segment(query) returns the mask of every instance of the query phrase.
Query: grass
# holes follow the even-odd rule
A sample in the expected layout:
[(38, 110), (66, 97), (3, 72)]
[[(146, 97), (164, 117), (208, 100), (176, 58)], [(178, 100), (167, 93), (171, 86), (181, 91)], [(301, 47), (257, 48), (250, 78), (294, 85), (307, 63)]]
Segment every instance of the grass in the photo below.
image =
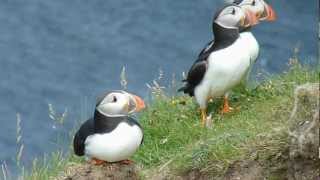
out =
[[(249, 90), (242, 86), (237, 87), (231, 96), (231, 105), (235, 108), (234, 112), (224, 115), (219, 114), (221, 104), (221, 100), (218, 99), (211, 103), (209, 109), (214, 120), (213, 127), (205, 129), (200, 127), (199, 119), (200, 115), (197, 105), (192, 98), (185, 96), (166, 96), (163, 89), (157, 83), (158, 88), (154, 87), (152, 96), (153, 98), (145, 111), (140, 114), (140, 121), (144, 129), (145, 136), (143, 145), (132, 159), (142, 168), (142, 176), (149, 176), (153, 173), (157, 173), (164, 168), (169, 168), (171, 173), (181, 174), (195, 169), (215, 177), (223, 174), (229, 165), (235, 161), (245, 157), (250, 159), (266, 160), (276, 156), (280, 152), (287, 147), (287, 121), (292, 108), (294, 87), (307, 82), (319, 82), (319, 72), (302, 66), (295, 63), (290, 67), (288, 71), (280, 75), (276, 75), (269, 77), (260, 85), (254, 89)], [(42, 159), (41, 161), (35, 160), (30, 171), (23, 175), (24, 179), (48, 179), (62, 172), (65, 167), (75, 163), (83, 163), (83, 159), (70, 155), (58, 152)]]
[(231, 103), (235, 110), (234, 112), (223, 116), (219, 113), (221, 104), (221, 100), (217, 100), (212, 103), (209, 108), (213, 115), (214, 125), (212, 129), (206, 129), (200, 128), (199, 119), (200, 115), (196, 105), (191, 98), (186, 96), (166, 98), (161, 97), (152, 102), (148, 109), (141, 117), (141, 122), (145, 130), (145, 141), (140, 151), (135, 155), (134, 159), (141, 164), (146, 169), (158, 168), (162, 165), (168, 162), (170, 168), (177, 172), (184, 172), (196, 169), (202, 172), (209, 173), (213, 176), (221, 175), (231, 163), (246, 156), (250, 156), (253, 148), (259, 153), (254, 156), (259, 156), (261, 160), (269, 158), (287, 147), (287, 122), (292, 108), (293, 92), (295, 86), (308, 82), (318, 82), (320, 77), (318, 73), (300, 65), (293, 65), (288, 72), (281, 75), (269, 77), (268, 80), (253, 90), (249, 90), (242, 86), (238, 87), (233, 93)]

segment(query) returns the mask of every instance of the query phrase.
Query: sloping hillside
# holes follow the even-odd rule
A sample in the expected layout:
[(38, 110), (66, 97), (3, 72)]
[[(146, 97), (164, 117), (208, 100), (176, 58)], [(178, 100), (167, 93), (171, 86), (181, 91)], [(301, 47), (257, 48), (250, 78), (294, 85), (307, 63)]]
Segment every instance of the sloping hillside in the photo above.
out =
[[(180, 96), (174, 97), (165, 95), (164, 90), (154, 88), (151, 102), (148, 107), (140, 116), (140, 121), (144, 129), (145, 137), (143, 145), (133, 158), (137, 171), (142, 179), (210, 179), (214, 178), (231, 179), (238, 176), (250, 179), (253, 175), (268, 177), (268, 179), (283, 179), (288, 173), (287, 165), (289, 157), (289, 144), (288, 137), (289, 119), (293, 106), (294, 88), (300, 84), (319, 81), (319, 73), (296, 64), (290, 67), (288, 71), (280, 75), (264, 78), (266, 79), (262, 84), (251, 90), (247, 89), (243, 86), (238, 87), (231, 96), (231, 104), (234, 109), (230, 114), (220, 115), (221, 100), (218, 99), (211, 103), (209, 108), (212, 113), (213, 125), (209, 128), (201, 128), (199, 122), (200, 115), (196, 104), (193, 99), (186, 96)], [(79, 168), (79, 164), (84, 163), (82, 159), (71, 155), (63, 156), (58, 153), (47, 164), (39, 163), (35, 164), (30, 174), (25, 175), (26, 179), (47, 179), (54, 177), (68, 177), (63, 170), (67, 169), (71, 179), (73, 166)]]

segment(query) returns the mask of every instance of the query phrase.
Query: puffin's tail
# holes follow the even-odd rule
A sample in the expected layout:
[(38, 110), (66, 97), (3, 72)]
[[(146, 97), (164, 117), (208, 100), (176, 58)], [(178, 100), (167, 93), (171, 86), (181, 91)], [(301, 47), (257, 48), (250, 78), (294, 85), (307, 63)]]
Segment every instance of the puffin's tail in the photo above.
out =
[(73, 145), (74, 153), (78, 156), (82, 156), (86, 153), (84, 153), (85, 149), (85, 145), (83, 139), (80, 135), (79, 132), (77, 132), (74, 138)]
[(184, 92), (185, 94), (189, 94), (190, 96), (194, 96), (194, 88), (193, 88), (187, 83), (186, 82), (185, 86), (182, 87), (178, 89), (178, 92)]
[(176, 91), (179, 92), (184, 92), (185, 94), (186, 86), (184, 86), (180, 88)]
[(177, 92), (182, 92), (187, 93), (184, 91), (186, 91), (188, 84), (186, 79), (181, 80), (182, 83), (185, 83), (185, 86), (182, 87), (177, 90)]

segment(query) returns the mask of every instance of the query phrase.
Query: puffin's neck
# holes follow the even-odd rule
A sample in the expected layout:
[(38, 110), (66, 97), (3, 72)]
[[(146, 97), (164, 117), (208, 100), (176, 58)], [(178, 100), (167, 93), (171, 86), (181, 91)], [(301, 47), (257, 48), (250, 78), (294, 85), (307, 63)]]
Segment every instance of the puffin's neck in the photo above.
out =
[(244, 28), (240, 28), (239, 31), (240, 33), (245, 32), (250, 32), (252, 28), (251, 26)]
[(113, 117), (107, 116), (101, 113), (97, 110), (95, 110), (94, 117), (94, 132), (97, 133), (102, 133), (109, 132), (116, 128), (120, 122), (125, 121), (123, 120), (127, 119), (127, 116)]
[(213, 25), (213, 29), (214, 39), (215, 43), (220, 44), (225, 44), (229, 45), (236, 41), (239, 36), (239, 30), (237, 28), (231, 29), (233, 28), (227, 28), (223, 27), (220, 25), (214, 22)]

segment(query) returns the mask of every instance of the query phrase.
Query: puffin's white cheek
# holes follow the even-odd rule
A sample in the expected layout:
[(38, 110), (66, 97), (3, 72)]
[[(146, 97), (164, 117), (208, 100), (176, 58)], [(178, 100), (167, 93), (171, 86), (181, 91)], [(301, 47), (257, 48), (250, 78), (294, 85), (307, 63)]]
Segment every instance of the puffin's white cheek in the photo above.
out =
[(104, 114), (110, 114), (111, 113), (109, 108), (111, 108), (107, 105), (106, 104), (98, 106), (98, 108), (96, 109), (100, 110), (98, 111)]
[(99, 106), (98, 109), (100, 112), (106, 115), (122, 115), (126, 114), (126, 105), (121, 103), (107, 103), (109, 104), (104, 104)]

